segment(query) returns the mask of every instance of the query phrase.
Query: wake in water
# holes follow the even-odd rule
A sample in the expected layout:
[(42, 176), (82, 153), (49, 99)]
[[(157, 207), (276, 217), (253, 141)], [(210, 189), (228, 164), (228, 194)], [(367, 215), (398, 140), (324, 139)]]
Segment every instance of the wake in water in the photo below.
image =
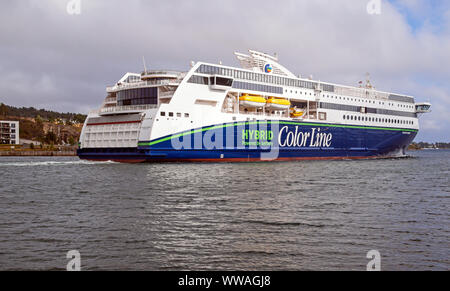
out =
[(78, 161), (50, 161), (28, 162), (8, 162), (4, 163), (0, 162), (0, 167), (7, 166), (16, 166), (20, 167), (25, 166), (49, 166), (80, 165), (85, 165), (106, 164), (114, 164), (117, 162), (109, 161), (92, 161), (80, 160)]

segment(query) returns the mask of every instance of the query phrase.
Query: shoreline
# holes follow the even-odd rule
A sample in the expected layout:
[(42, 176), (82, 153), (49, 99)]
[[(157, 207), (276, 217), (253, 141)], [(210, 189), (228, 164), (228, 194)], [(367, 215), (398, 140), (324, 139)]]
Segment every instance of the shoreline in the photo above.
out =
[(68, 151), (0, 151), (0, 157), (17, 156), (59, 156), (63, 157), (68, 156), (77, 156), (76, 152), (75, 150), (72, 150)]

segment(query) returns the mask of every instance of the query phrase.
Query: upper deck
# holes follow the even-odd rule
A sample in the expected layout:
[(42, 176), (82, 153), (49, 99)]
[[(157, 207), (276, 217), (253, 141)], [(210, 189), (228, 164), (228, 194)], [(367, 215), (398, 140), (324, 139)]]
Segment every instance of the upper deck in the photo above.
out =
[(171, 71), (156, 70), (152, 71), (146, 71), (139, 74), (132, 73), (128, 73), (120, 80), (116, 84), (112, 86), (108, 86), (105, 90), (109, 93), (117, 92), (123, 90), (131, 89), (142, 88), (153, 86), (177, 86), (181, 83), (184, 78), (186, 74), (185, 72)]
[[(110, 115), (134, 113), (157, 108), (162, 104), (173, 104), (177, 106), (193, 106), (190, 104), (219, 104), (218, 108), (222, 105), (224, 100), (233, 99), (237, 107), (233, 110), (224, 106), (221, 111), (248, 114), (261, 114), (260, 109), (250, 110), (241, 106), (238, 99), (244, 94), (253, 94), (260, 95), (267, 99), (272, 97), (290, 100), (292, 108), (307, 108), (312, 114), (305, 114), (302, 118), (318, 118), (318, 109), (339, 111), (362, 112), (385, 115), (408, 117), (412, 118), (417, 117), (414, 98), (411, 96), (380, 91), (372, 87), (368, 80), (365, 87), (348, 86), (297, 77), (277, 62), (278, 58), (250, 50), (250, 56), (238, 53), (236, 55), (243, 68), (239, 68), (215, 64), (201, 62), (194, 64), (189, 72), (185, 72), (165, 70), (146, 70), (140, 74), (128, 73), (114, 85), (107, 88), (108, 95), (100, 109), (95, 112), (100, 115)], [(188, 84), (208, 85), (209, 91), (204, 91), (199, 87), (192, 87)], [(270, 114), (267, 109), (264, 114), (280, 115), (279, 111), (273, 110)], [(290, 117), (289, 111), (285, 110), (280, 116)], [(172, 102), (174, 95), (179, 95), (176, 101)], [(229, 84), (219, 84), (219, 79)], [(204, 97), (199, 98), (200, 89)]]

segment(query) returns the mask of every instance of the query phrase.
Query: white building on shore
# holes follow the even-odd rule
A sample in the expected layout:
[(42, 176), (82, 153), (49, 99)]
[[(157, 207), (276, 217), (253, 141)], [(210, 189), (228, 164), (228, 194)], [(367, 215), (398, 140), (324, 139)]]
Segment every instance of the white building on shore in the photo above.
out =
[(18, 145), (20, 144), (19, 139), (19, 122), (17, 121), (0, 121), (0, 144), (13, 145)]

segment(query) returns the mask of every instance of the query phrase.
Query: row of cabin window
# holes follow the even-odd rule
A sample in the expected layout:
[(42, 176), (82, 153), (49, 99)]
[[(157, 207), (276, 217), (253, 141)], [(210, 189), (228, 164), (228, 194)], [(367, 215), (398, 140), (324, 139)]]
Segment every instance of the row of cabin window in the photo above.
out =
[[(253, 83), (250, 83), (238, 81), (234, 81), (233, 83), (232, 81), (232, 87), (236, 89), (248, 90), (264, 92), (269, 93), (281, 94), (284, 92), (283, 91), (282, 87), (278, 87), (272, 86)], [(200, 84), (204, 85), (208, 85), (209, 83), (208, 79), (209, 78), (196, 75), (194, 75), (187, 81), (190, 83)]]
[[(209, 74), (214, 75), (212, 74), (227, 76), (232, 77), (236, 79), (248, 80), (288, 86), (305, 88), (314, 89), (314, 87), (317, 83), (299, 80), (291, 79), (273, 75), (267, 74), (249, 72), (223, 68), (207, 65), (201, 65), (197, 70), (198, 73)], [(326, 88), (330, 90), (332, 88)]]
[(327, 109), (347, 111), (376, 114), (391, 115), (399, 116), (404, 117), (409, 117), (413, 118), (417, 117), (417, 114), (412, 112), (400, 111), (391, 110), (372, 107), (365, 107), (353, 105), (339, 104), (335, 103), (321, 102), (319, 104), (320, 108)]
[(266, 85), (257, 84), (253, 83), (242, 82), (238, 81), (234, 81), (232, 87), (236, 89), (248, 90), (264, 92), (269, 93), (281, 94), (284, 92), (283, 91), (282, 87), (278, 87)]
[[(161, 112), (160, 115), (164, 117), (165, 116), (171, 117), (175, 117), (175, 113), (173, 112), (167, 112), (167, 114), (166, 116), (166, 112)], [(176, 113), (176, 117), (182, 118), (180, 117), (182, 117), (182, 113)], [(184, 117), (187, 118), (189, 118), (189, 113), (184, 113)]]
[(389, 96), (389, 100), (400, 102), (413, 103), (414, 103), (414, 98), (406, 96), (402, 96), (394, 94), (390, 94)]
[(387, 123), (398, 124), (406, 124), (413, 125), (414, 123), (413, 121), (401, 120), (393, 119), (381, 118), (369, 117), (365, 117), (349, 115), (343, 115), (343, 119), (346, 120), (364, 121), (375, 122)]
[[(304, 93), (301, 91), (299, 91), (290, 90), (290, 93), (293, 93), (298, 94), (298, 91), (301, 95), (302, 94)], [(285, 93), (288, 93), (289, 92), (288, 89), (285, 89)], [(305, 92), (305, 95), (308, 95), (308, 92)], [(310, 96), (312, 96), (312, 93), (309, 93)], [(313, 95), (316, 96), (316, 94)]]
[[(336, 96), (330, 95), (326, 95), (326, 97), (324, 93), (323, 97), (325, 97), (333, 99), (333, 98), (342, 100), (355, 101), (360, 102), (371, 103), (376, 104), (376, 101), (372, 100), (358, 99), (355, 98), (355, 99), (347, 97)], [(412, 109), (414, 107), (410, 105), (398, 104), (398, 107), (408, 108)], [(379, 105), (385, 105), (385, 102), (378, 101)], [(388, 106), (395, 106), (395, 104), (393, 103), (388, 103)]]

